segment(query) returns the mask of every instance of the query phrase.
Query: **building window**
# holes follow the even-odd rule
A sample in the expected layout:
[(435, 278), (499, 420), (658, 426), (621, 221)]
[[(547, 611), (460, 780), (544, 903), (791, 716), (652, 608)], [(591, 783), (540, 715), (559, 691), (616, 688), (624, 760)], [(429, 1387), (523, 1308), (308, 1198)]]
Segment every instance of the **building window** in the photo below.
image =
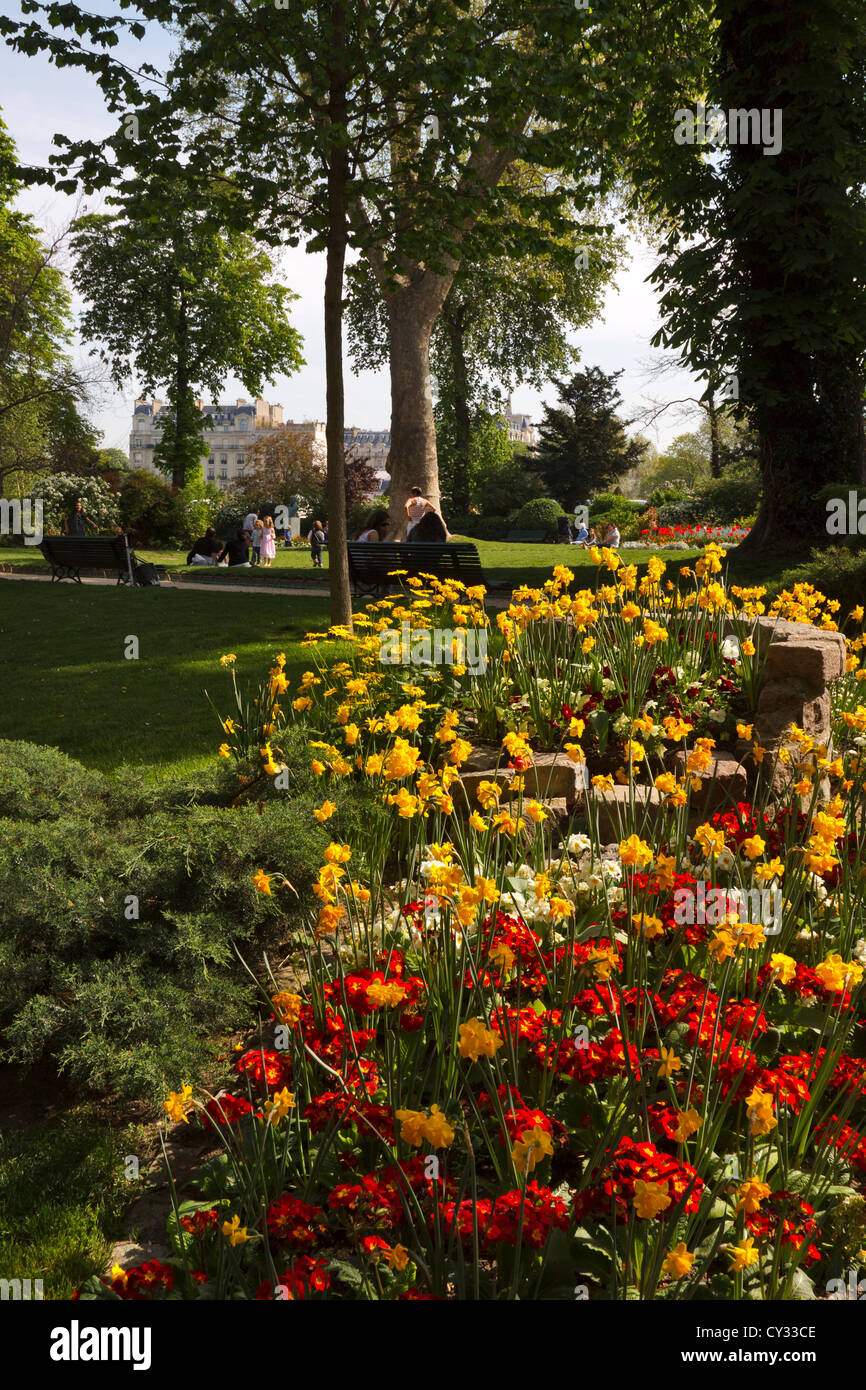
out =
[(140, 465), (142, 462), (142, 455), (138, 453), (135, 456), (135, 463)]
[(142, 448), (142, 439), (139, 437), (134, 439), (134, 448)]
[[(222, 469), (226, 469), (228, 461), (227, 456), (221, 455), (220, 458), (220, 465)], [(223, 473), (222, 476), (226, 476)]]
[(248, 426), (247, 420), (245, 418), (240, 420), (239, 425), (239, 429), (242, 431), (246, 431)]

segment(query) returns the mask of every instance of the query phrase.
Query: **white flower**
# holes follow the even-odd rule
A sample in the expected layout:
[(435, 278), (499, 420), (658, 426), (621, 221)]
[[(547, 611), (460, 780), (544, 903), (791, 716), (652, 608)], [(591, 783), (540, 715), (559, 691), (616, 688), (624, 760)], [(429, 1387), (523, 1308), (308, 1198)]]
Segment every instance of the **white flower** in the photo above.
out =
[(866, 938), (861, 937), (856, 941), (852, 950), (852, 958), (862, 964), (866, 964)]
[(567, 842), (567, 849), (570, 854), (577, 855), (583, 854), (591, 849), (591, 841), (589, 837), (582, 833), (571, 835)]
[(519, 892), (512, 893), (502, 893), (499, 904), (503, 911), (522, 913), (525, 907), (526, 899), (523, 893)]
[(733, 853), (726, 845), (716, 856), (716, 862), (718, 869), (724, 872), (729, 872), (735, 863), (735, 859)]

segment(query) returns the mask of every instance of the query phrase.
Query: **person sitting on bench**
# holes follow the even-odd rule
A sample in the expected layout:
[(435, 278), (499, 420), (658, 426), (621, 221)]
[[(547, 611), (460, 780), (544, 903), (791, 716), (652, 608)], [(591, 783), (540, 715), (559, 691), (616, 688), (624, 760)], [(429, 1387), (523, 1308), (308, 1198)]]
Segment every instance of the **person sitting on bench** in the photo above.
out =
[(433, 543), (445, 543), (448, 539), (448, 532), (442, 519), (435, 510), (431, 509), (426, 512), (412, 529), (411, 536), (406, 538), (412, 542)]
[(248, 540), (247, 535), (243, 529), (239, 528), (233, 537), (227, 541), (223, 549), (217, 558), (217, 564), (221, 563), (227, 556), (229, 567), (250, 567)]
[(364, 529), (354, 538), (360, 542), (378, 543), (382, 541), (386, 533), (389, 519), (387, 511), (379, 509), (369, 517)]

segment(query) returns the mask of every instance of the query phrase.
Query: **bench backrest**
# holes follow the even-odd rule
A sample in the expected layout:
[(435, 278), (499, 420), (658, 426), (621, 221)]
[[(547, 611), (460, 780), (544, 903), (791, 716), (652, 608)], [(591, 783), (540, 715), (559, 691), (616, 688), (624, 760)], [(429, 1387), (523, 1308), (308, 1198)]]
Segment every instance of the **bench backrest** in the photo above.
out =
[(115, 568), (119, 571), (126, 571), (128, 566), (127, 556), (128, 552), (126, 536), (103, 536), (85, 537), (54, 535), (44, 537), (39, 548), (49, 562), (73, 568)]
[(453, 577), (468, 585), (482, 584), (484, 579), (477, 547), (473, 544), (464, 542), (444, 543), (348, 542), (349, 567), (353, 577), (362, 584), (384, 579), (392, 571), (403, 570), (412, 575), (430, 573), (442, 578)]

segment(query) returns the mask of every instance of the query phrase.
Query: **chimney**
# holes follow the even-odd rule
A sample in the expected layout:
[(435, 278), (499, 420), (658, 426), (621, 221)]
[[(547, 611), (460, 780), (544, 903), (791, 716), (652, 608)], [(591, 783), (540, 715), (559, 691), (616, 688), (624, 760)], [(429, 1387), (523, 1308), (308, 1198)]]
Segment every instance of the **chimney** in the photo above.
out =
[(153, 413), (155, 414), (163, 407), (163, 402), (157, 398), (154, 397), (153, 404)]
[(247, 404), (246, 398), (236, 398), (236, 404), (238, 407), (243, 406)]
[(272, 425), (281, 425), (283, 422), (283, 409), (282, 405), (273, 405), (269, 407), (270, 415), (270, 420)]

